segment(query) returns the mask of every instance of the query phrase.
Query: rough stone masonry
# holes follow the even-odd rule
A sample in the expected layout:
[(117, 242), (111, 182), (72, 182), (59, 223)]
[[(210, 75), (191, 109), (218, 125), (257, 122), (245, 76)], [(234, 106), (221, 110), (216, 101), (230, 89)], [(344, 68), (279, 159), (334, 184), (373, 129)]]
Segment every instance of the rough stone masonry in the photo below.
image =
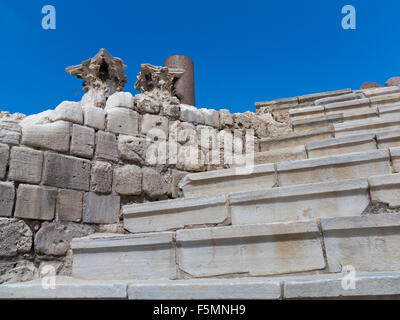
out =
[[(288, 122), (278, 122), (268, 113), (256, 115), (250, 112), (232, 114), (228, 109), (215, 110), (184, 105), (175, 94), (175, 84), (185, 71), (181, 69), (155, 66), (148, 64), (142, 64), (134, 87), (142, 92), (136, 95), (123, 91), (126, 83), (125, 66), (121, 59), (112, 57), (104, 48), (96, 56), (77, 65), (66, 69), (68, 73), (84, 80), (83, 85), (86, 92), (81, 101), (63, 101), (54, 109), (26, 117), (20, 114), (11, 115), (2, 111), (0, 118), (0, 283), (24, 281), (38, 277), (44, 264), (53, 266), (58, 274), (69, 275), (71, 271), (71, 239), (98, 232), (125, 233), (122, 226), (121, 205), (146, 202), (178, 197), (182, 194), (177, 184), (188, 173), (226, 168), (236, 164), (227, 162), (222, 155), (230, 136), (233, 142), (231, 147), (236, 154), (245, 153), (246, 129), (254, 129), (256, 149), (260, 138), (277, 136), (292, 131)], [(206, 138), (202, 137), (203, 132), (207, 133)]]

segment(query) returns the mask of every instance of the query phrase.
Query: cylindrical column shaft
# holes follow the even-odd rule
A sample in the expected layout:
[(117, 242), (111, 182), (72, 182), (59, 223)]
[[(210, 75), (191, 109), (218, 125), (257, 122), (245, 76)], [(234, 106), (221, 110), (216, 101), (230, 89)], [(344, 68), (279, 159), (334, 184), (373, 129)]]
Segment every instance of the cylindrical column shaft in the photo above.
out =
[(184, 104), (195, 106), (195, 99), (194, 76), (194, 66), (193, 61), (189, 58), (185, 56), (181, 55), (175, 55), (167, 58), (163, 64), (167, 67), (176, 68), (180, 68), (185, 70), (185, 72), (181, 78), (177, 82), (175, 86), (177, 95), (181, 102)]

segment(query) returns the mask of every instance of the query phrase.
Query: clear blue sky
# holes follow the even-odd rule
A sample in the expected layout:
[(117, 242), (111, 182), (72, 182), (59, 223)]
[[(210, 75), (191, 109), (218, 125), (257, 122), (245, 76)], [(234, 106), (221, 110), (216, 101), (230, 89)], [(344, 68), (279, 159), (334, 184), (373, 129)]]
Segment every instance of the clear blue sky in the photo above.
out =
[[(136, 93), (133, 87), (142, 62), (161, 66), (168, 55), (183, 54), (193, 58), (195, 65), (196, 97), (197, 107), (228, 108), (233, 112), (254, 111), (254, 102), (344, 88), (358, 89), (363, 82), (372, 81), (384, 84), (388, 78), (400, 75), (400, 1), (351, 0), (347, 1), (325, 0), (234, 1), (204, 0), (103, 1), (73, 0), (20, 1), (2, 0), (0, 4), (1, 64), (0, 95), (0, 110), (31, 114), (55, 107), (63, 100), (79, 101), (82, 94), (82, 81), (67, 74), (63, 68), (80, 62), (95, 55), (100, 48), (105, 47), (112, 55), (122, 58), (128, 66), (127, 72), (128, 82), (124, 90)], [(341, 26), (342, 17), (341, 8), (348, 3), (357, 9), (357, 30), (343, 30)], [(56, 30), (43, 30), (41, 26), (41, 8), (48, 3), (56, 8)]]

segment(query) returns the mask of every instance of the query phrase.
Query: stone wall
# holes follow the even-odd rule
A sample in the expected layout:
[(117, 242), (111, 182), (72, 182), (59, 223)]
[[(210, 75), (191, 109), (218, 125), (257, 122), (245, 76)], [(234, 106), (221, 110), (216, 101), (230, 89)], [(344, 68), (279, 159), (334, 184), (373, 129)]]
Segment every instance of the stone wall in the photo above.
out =
[[(229, 167), (232, 163), (228, 163), (223, 157), (225, 138), (231, 136), (233, 153), (245, 153), (246, 129), (254, 129), (256, 146), (259, 138), (268, 136), (279, 128), (288, 129), (251, 112), (232, 114), (227, 110), (199, 109), (162, 99), (157, 103), (142, 93), (134, 97), (128, 92), (117, 92), (108, 97), (104, 109), (86, 103), (65, 101), (55, 108), (36, 115), (12, 117), (5, 112), (0, 120), (0, 282), (28, 280), (39, 275), (41, 266), (52, 264), (60, 274), (69, 274), (71, 261), (70, 242), (72, 238), (84, 236), (96, 232), (124, 232), (121, 221), (121, 206), (130, 203), (138, 203), (180, 197), (178, 182), (189, 172), (197, 172)], [(211, 161), (216, 148), (221, 152), (220, 161)]]

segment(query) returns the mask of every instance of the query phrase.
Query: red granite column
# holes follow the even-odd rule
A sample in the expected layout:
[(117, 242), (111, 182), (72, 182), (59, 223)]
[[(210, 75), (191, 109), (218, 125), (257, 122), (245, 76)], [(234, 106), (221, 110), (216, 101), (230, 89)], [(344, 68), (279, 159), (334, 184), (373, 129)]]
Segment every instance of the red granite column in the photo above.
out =
[(175, 86), (177, 95), (180, 99), (182, 103), (190, 105), (195, 106), (195, 100), (194, 77), (194, 66), (193, 61), (189, 58), (185, 56), (181, 55), (175, 55), (167, 58), (164, 63), (165, 67), (180, 68), (185, 70), (185, 72), (181, 78), (177, 82)]

